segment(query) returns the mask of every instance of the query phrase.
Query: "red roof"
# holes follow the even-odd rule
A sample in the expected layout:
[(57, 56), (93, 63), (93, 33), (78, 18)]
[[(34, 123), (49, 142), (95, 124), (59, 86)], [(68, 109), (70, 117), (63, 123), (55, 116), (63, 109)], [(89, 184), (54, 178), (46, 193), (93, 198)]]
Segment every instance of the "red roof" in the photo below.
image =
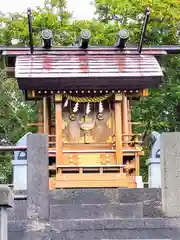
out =
[(80, 54), (76, 50), (76, 53), (67, 54), (52, 55), (48, 54), (40, 55), (22, 55), (16, 57), (15, 76), (18, 80), (19, 85), (21, 89), (32, 89), (36, 90), (45, 89), (54, 90), (93, 89), (105, 88), (108, 89), (133, 89), (138, 89), (156, 87), (159, 82), (160, 82), (163, 75), (161, 68), (155, 57), (150, 55), (136, 55), (108, 54), (104, 53), (104, 54)]

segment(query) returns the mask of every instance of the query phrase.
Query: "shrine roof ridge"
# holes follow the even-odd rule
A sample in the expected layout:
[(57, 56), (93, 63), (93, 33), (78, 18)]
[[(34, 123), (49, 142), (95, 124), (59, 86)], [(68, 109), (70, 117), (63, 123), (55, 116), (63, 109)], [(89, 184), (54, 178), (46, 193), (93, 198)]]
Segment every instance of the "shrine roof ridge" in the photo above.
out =
[[(53, 47), (47, 50), (46, 50), (42, 47), (34, 47), (34, 50), (32, 55), (63, 55), (61, 54), (70, 55), (79, 55), (77, 54), (84, 55), (89, 55), (93, 54), (100, 55), (107, 55), (111, 54), (120, 55), (139, 55), (139, 52), (138, 52), (136, 47), (127, 47), (122, 50), (116, 47), (96, 46), (91, 46), (87, 48), (89, 49), (83, 49), (76, 46), (69, 46), (67, 47)], [(179, 54), (180, 52), (180, 45), (159, 45), (155, 46), (144, 46), (141, 53), (143, 55), (154, 55), (154, 56), (170, 54)], [(30, 55), (31, 53), (29, 47), (17, 47), (13, 46), (9, 47), (0, 46), (0, 54), (5, 55)]]

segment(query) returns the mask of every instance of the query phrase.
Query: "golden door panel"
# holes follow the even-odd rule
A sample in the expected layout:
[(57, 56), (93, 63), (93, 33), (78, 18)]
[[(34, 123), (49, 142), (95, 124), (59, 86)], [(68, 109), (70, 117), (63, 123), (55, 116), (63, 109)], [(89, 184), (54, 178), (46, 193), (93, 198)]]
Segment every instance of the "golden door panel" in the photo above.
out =
[(71, 154), (63, 154), (63, 158), (62, 165), (85, 165), (89, 166), (98, 165), (114, 165), (116, 164), (115, 155), (116, 154), (110, 153), (111, 154), (107, 153), (80, 153), (76, 154), (75, 153)]
[(104, 109), (103, 113), (100, 117), (98, 114), (98, 111), (91, 111), (88, 115), (84, 115), (84, 113), (82, 109), (75, 114), (70, 114), (68, 109), (63, 109), (63, 143), (67, 144), (68, 143), (84, 143), (88, 144), (99, 143), (112, 143), (113, 141), (114, 129), (114, 117), (113, 112), (108, 109)]

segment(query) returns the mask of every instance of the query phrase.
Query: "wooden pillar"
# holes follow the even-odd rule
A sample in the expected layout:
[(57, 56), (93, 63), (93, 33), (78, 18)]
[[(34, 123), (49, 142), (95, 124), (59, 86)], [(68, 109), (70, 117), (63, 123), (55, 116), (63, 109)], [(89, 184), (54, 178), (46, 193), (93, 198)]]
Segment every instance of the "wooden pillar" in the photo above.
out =
[(38, 133), (43, 133), (44, 132), (43, 121), (43, 102), (44, 101), (40, 100), (38, 106), (38, 123), (43, 125), (38, 125)]
[(137, 152), (136, 154), (135, 152), (135, 162), (136, 172), (136, 176), (139, 176), (140, 174), (140, 157)]
[(45, 97), (43, 99), (43, 111), (44, 115), (43, 113), (44, 119), (44, 133), (49, 134), (49, 108), (48, 99), (49, 98)]
[(49, 121), (48, 122), (49, 130), (49, 134), (51, 134), (51, 129), (52, 131), (51, 126), (52, 118), (51, 120), (52, 116), (51, 118), (51, 98), (49, 95), (48, 100), (48, 110), (49, 108), (48, 113), (48, 117)]
[(129, 98), (128, 103), (128, 128), (129, 134), (132, 134), (132, 119), (131, 106), (131, 101)]
[(122, 147), (122, 95), (120, 94), (115, 94), (115, 128), (116, 144), (116, 160), (117, 164), (123, 164)]
[(55, 121), (56, 119), (55, 123), (56, 135), (56, 164), (59, 165), (61, 164), (62, 156), (62, 123), (63, 125), (62, 116), (62, 95), (60, 94), (56, 94), (55, 97)]
[(128, 119), (128, 102), (127, 97), (124, 93), (122, 96), (122, 120), (123, 118), (122, 123), (122, 132), (124, 136), (123, 137), (123, 141), (127, 143), (125, 143), (123, 145), (124, 147), (128, 147), (128, 143), (129, 137), (127, 136), (129, 132), (128, 133), (129, 128)]

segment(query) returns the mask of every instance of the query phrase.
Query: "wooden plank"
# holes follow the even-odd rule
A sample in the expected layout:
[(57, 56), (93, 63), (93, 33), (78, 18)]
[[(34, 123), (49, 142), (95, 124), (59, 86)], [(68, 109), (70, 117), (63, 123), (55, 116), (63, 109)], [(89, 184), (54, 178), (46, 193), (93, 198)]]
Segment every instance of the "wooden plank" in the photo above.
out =
[[(75, 58), (73, 59), (69, 57), (67, 59), (66, 57), (60, 58), (58, 56), (58, 59), (51, 59), (50, 62), (52, 66), (54, 65), (59, 66), (63, 65), (67, 65), (70, 63), (72, 63), (72, 65), (88, 65), (86, 64), (93, 66), (91, 65), (96, 65), (100, 64), (105, 65), (103, 64), (113, 65), (117, 65), (117, 64), (122, 66), (131, 63), (138, 66), (145, 65), (145, 66), (150, 65), (159, 66), (157, 61), (153, 59), (135, 59), (131, 58), (127, 59), (115, 58), (112, 57), (108, 58), (107, 57), (103, 59), (104, 58), (97, 58), (97, 57), (85, 59), (81, 58), (79, 59)], [(22, 59), (20, 62), (18, 59), (17, 63), (18, 63), (17, 67), (19, 66), (23, 66), (23, 63), (25, 63), (24, 67), (25, 66), (30, 66), (41, 65), (43, 64), (45, 59), (43, 58), (41, 59), (32, 59), (34, 60)], [(7, 67), (11, 67), (13, 66), (7, 65)]]
[[(99, 62), (99, 63), (83, 64), (68, 62), (67, 63), (63, 62), (61, 63), (57, 63), (52, 65), (51, 68), (54, 69), (60, 69), (58, 70), (65, 69), (77, 69), (82, 68), (97, 69), (104, 67), (108, 69), (111, 68), (117, 68), (121, 70), (121, 71), (126, 70), (130, 70), (135, 69), (139, 70), (139, 69), (143, 70), (144, 68), (149, 70), (156, 69), (156, 68), (159, 69), (160, 67), (155, 64), (150, 63), (142, 64), (141, 65), (137, 63), (137, 64), (133, 62), (131, 65), (124, 65), (110, 62), (104, 63)], [(33, 65), (29, 64), (31, 63), (27, 63), (22, 65), (17, 65), (16, 70), (28, 70), (33, 69), (37, 70), (42, 69), (42, 65), (39, 63), (33, 63)]]
[(122, 147), (122, 95), (120, 94), (115, 94), (115, 130), (116, 152), (116, 158), (117, 164), (123, 164)]
[(79, 167), (84, 168), (99, 168), (97, 167), (101, 168), (99, 167), (108, 168), (122, 168), (126, 166), (127, 165), (122, 165), (116, 164), (112, 165), (114, 164), (100, 165), (102, 164), (98, 165), (94, 165), (90, 164), (92, 165), (56, 165), (57, 168), (81, 168)]
[(71, 143), (66, 143), (63, 148), (63, 150), (69, 150), (73, 148), (75, 150), (97, 150), (95, 149), (104, 150), (112, 150), (113, 146), (113, 144), (111, 143), (101, 143), (103, 144), (99, 143), (83, 144), (84, 143), (80, 144), (82, 143), (75, 144), (77, 143), (69, 144)]
[[(96, 187), (126, 187), (130, 186), (131, 188), (135, 188), (136, 186), (134, 179), (135, 180), (133, 176), (129, 176), (118, 174), (111, 173), (105, 174), (101, 173), (94, 173), (90, 174), (64, 174), (57, 176), (56, 188), (78, 188), (89, 187), (87, 188)], [(112, 176), (107, 176), (110, 175)]]
[[(118, 54), (116, 55), (114, 55), (114, 51), (108, 53), (112, 53), (110, 54), (95, 54), (92, 56), (88, 56), (89, 51), (85, 51), (84, 53), (86, 54), (82, 54), (82, 56), (79, 55), (80, 52), (83, 52), (81, 51), (76, 51), (77, 55), (72, 53), (74, 52), (71, 50), (72, 51), (69, 53), (73, 55), (66, 54), (68, 52), (65, 52), (65, 54), (60, 54), (51, 55), (52, 52), (49, 52), (48, 56), (44, 51), (42, 55), (35, 54), (28, 56), (29, 55), (25, 56), (24, 55), (18, 56), (18, 60), (27, 59), (37, 59), (46, 58), (50, 59), (50, 58), (54, 59), (65, 58), (77, 59), (81, 58), (81, 59), (98, 58), (106, 58), (111, 57), (117, 59), (115, 58), (130, 59), (155, 59), (153, 56), (149, 55), (144, 56), (142, 53), (141, 55), (133, 54), (129, 55), (121, 54), (122, 52), (117, 51)], [(101, 53), (100, 51), (97, 53)], [(101, 52), (104, 53), (104, 51)]]
[(161, 71), (157, 71), (149, 72), (149, 70), (146, 72), (140, 72), (134, 73), (136, 72), (130, 72), (122, 73), (117, 71), (113, 72), (103, 72), (105, 71), (98, 72), (92, 73), (94, 72), (80, 73), (60, 73), (58, 72), (54, 73), (50, 71), (51, 72), (46, 72), (44, 71), (35, 73), (27, 72), (28, 73), (20, 72), (16, 72), (16, 78), (38, 78), (36, 79), (43, 78), (61, 78), (59, 79), (66, 78), (72, 78), (91, 77), (114, 77), (159, 77), (163, 76), (163, 73)]
[[(52, 67), (56, 67), (63, 68), (61, 67), (73, 68), (77, 68), (78, 66), (85, 67), (87, 66), (92, 67), (100, 66), (115, 67), (115, 66), (119, 68), (121, 67), (124, 68), (124, 66), (128, 68), (144, 68), (142, 67), (149, 68), (158, 68), (159, 70), (160, 66), (155, 62), (150, 61), (144, 62), (140, 62), (135, 60), (124, 63), (120, 61), (115, 62), (113, 59), (109, 59), (105, 61), (95, 61), (95, 60), (88, 63), (84, 62), (80, 63), (76, 61), (65, 61), (65, 60), (61, 62), (62, 61), (52, 62), (51, 68)], [(19, 62), (19, 63), (16, 68), (17, 69), (26, 69), (31, 67), (32, 68), (40, 68), (40, 66), (43, 67), (43, 62), (38, 62), (32, 61), (34, 62)], [(7, 66), (10, 72), (11, 71), (15, 69), (10, 67)]]
[(33, 79), (29, 74), (25, 75), (25, 78), (21, 78), (21, 77), (17, 79), (20, 89), (34, 89), (38, 91), (46, 89), (50, 90), (59, 89), (59, 91), (70, 90), (77, 90), (81, 91), (92, 90), (92, 91), (96, 88), (97, 91), (102, 90), (102, 86), (106, 87), (106, 90), (115, 90), (113, 91), (120, 90), (122, 91), (127, 90), (136, 90), (143, 89), (149, 87), (157, 87), (157, 84), (160, 84), (161, 76), (152, 77), (150, 72), (147, 76), (138, 77), (134, 75), (133, 77), (123, 77), (123, 79), (114, 73), (113, 73), (111, 77), (108, 76), (104, 73), (102, 78), (98, 73), (93, 76), (88, 73), (84, 79), (84, 73), (82, 73), (77, 79), (76, 76), (72, 74), (69, 78), (66, 78), (66, 75), (62, 74), (63, 75), (57, 74), (38, 74), (32, 75), (38, 77)]
[(114, 52), (111, 52), (111, 54), (97, 54), (99, 53), (87, 56), (89, 52), (86, 52), (85, 55), (83, 53), (81, 56), (79, 55), (80, 51), (76, 53), (78, 54), (77, 55), (72, 53), (71, 51), (71, 55), (64, 53), (66, 54), (58, 54), (52, 55), (54, 54), (45, 55), (47, 54), (36, 55), (36, 54), (28, 56), (29, 55), (25, 56), (21, 55), (22, 56), (17, 56), (17, 61), (37, 61), (46, 59), (46, 61), (53, 62), (53, 61), (57, 61), (61, 59), (68, 60), (72, 60), (77, 61), (84, 60), (88, 61), (89, 60), (93, 60), (97, 59), (104, 60), (111, 58), (109, 59), (120, 59), (125, 61), (127, 60), (132, 61), (133, 59), (135, 60), (144, 61), (149, 60), (155, 62), (157, 62), (156, 58), (154, 56), (146, 55), (144, 56), (143, 54), (139, 55), (132, 55), (114, 54)]
[(57, 172), (56, 180), (59, 181), (106, 181), (112, 181), (117, 179), (121, 180), (125, 180), (127, 181), (129, 176), (123, 174), (117, 173), (105, 173), (101, 174), (99, 173), (81, 174), (77, 173), (79, 174), (70, 173), (66, 174), (58, 174)]
[(54, 178), (49, 178), (49, 189), (51, 190), (56, 188), (56, 179)]
[(62, 158), (62, 123), (63, 125), (62, 116), (62, 96), (61, 94), (57, 94), (56, 96), (55, 94), (55, 111), (56, 127), (56, 164), (61, 164)]
[(30, 56), (17, 56), (17, 61), (20, 62), (24, 61), (27, 62), (35, 62), (33, 61), (39, 62), (44, 60), (45, 59), (50, 62), (54, 62), (61, 61), (64, 59), (66, 61), (70, 61), (77, 62), (83, 60), (88, 61), (90, 60), (95, 61), (97, 58), (97, 61), (107, 60), (111, 59), (116, 60), (120, 60), (125, 62), (127, 59), (127, 62), (133, 60), (141, 62), (145, 62), (146, 60), (152, 62), (157, 62), (157, 60), (152, 56), (145, 55), (147, 56), (140, 55), (138, 56), (133, 55), (129, 56), (123, 55), (115, 55), (117, 56), (112, 55), (108, 55), (104, 56), (100, 55), (86, 56), (80, 56), (58, 55), (50, 55), (48, 59), (46, 55), (34, 55), (34, 57)]
[(117, 73), (121, 75), (122, 76), (129, 76), (129, 75), (133, 76), (137, 74), (140, 75), (144, 74), (146, 77), (147, 73), (152, 74), (158, 72), (159, 75), (162, 72), (158, 69), (144, 69), (146, 68), (140, 69), (124, 69), (120, 71), (118, 68), (108, 68), (104, 66), (105, 67), (97, 68), (88, 68), (88, 67), (84, 69), (80, 68), (74, 69), (75, 68), (69, 69), (65, 69), (51, 68), (48, 72), (45, 70), (41, 68), (42, 69), (21, 69), (16, 71), (16, 74), (31, 74), (33, 77), (33, 74), (57, 74), (62, 75), (60, 74), (66, 75), (71, 74), (75, 74), (75, 75), (83, 73), (91, 74), (100, 73), (109, 73), (107, 74), (113, 73)]
[(70, 150), (63, 150), (64, 153), (80, 153), (84, 154), (85, 153), (90, 153), (88, 154), (93, 153), (112, 153), (116, 152), (116, 150), (108, 149), (80, 149), (82, 150), (78, 149), (77, 150), (75, 149), (70, 148), (72, 149)]

